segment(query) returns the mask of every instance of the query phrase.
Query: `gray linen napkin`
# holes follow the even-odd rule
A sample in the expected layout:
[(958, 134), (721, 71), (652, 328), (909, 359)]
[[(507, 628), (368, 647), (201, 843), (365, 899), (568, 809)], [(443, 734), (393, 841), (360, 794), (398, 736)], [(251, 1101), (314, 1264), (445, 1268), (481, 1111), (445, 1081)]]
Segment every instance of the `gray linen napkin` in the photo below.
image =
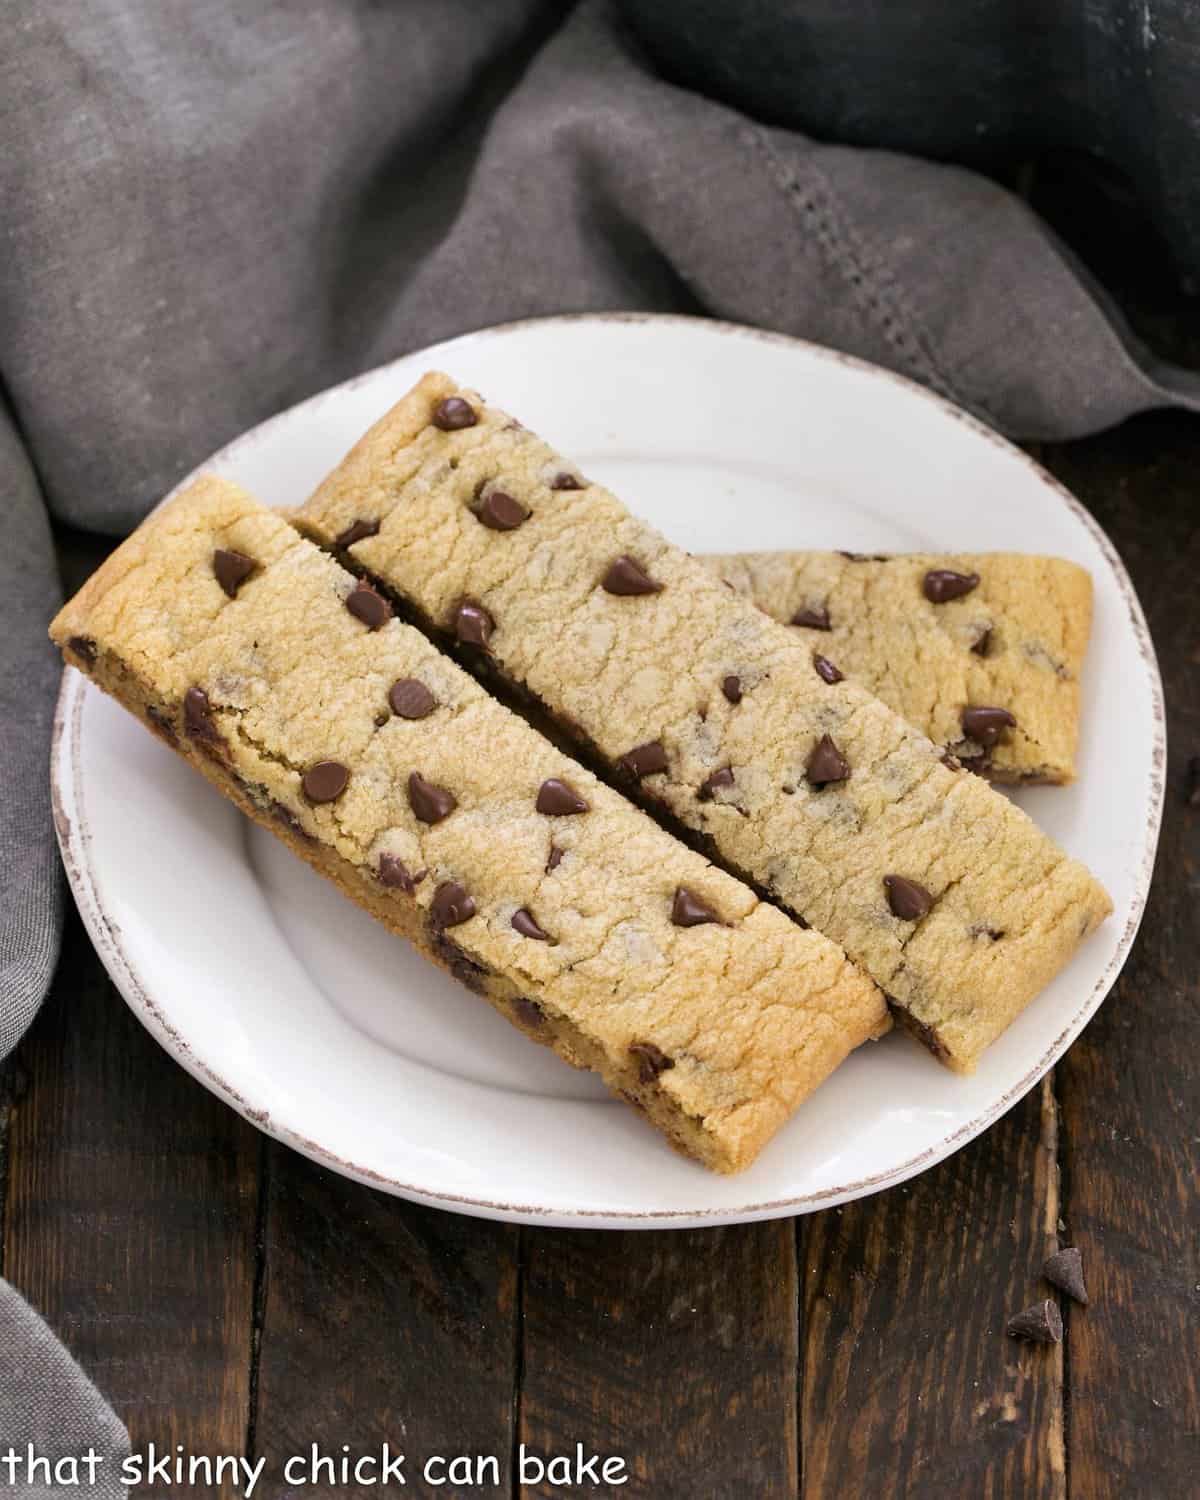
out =
[[(947, 394), (1012, 434), (1046, 439), (1083, 434), (1166, 402), (1200, 406), (1200, 380), (1147, 357), (1067, 252), (1017, 199), (978, 175), (887, 152), (819, 144), (662, 81), (604, 3), (586, 3), (568, 15), (552, 0), (410, 0), (398, 7), (367, 0), (155, 0), (10, 0), (0, 61), (0, 341), (0, 486), (7, 522), (0, 567), (0, 1057), (19, 1039), (49, 983), (58, 940), (60, 910), (45, 780), (54, 667), (43, 632), (57, 592), (46, 517), (119, 535), (183, 473), (239, 431), (320, 388), (433, 340), (498, 321), (561, 311), (646, 308), (712, 314), (805, 336), (875, 360)], [(9, 1403), (41, 1401), (38, 1367), (25, 1357)], [(0, 1350), (11, 1361), (15, 1323)]]
[(48, 519), (35, 475), (23, 447), (0, 404), (0, 469), (6, 536), (0, 555), (0, 761), (10, 772), (0, 779), (0, 1060), (13, 1049), (39, 1007), (57, 957), (61, 919), (62, 884), (51, 834), (47, 754), (58, 667), (44, 627), (56, 604), (58, 589)]
[[(0, 1451), (16, 1450), (18, 1486), (14, 1492), (31, 1500), (61, 1500), (65, 1496), (85, 1494), (92, 1500), (122, 1500), (126, 1493), (119, 1471), (130, 1446), (124, 1427), (48, 1328), (7, 1282), (0, 1278)], [(83, 1481), (94, 1473), (95, 1485), (72, 1486), (72, 1467), (57, 1468), (61, 1460), (83, 1459), (91, 1449), (99, 1460), (93, 1469), (81, 1468), (75, 1471)], [(49, 1466), (37, 1465), (28, 1484), (30, 1452)], [(8, 1488), (8, 1468), (0, 1469), (0, 1485)]]

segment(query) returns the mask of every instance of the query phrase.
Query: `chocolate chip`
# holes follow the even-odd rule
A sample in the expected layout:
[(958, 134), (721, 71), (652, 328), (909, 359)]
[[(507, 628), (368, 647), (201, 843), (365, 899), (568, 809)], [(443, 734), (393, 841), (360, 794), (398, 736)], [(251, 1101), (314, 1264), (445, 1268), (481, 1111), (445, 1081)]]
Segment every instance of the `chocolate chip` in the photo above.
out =
[(194, 738), (220, 743), (221, 736), (212, 718), (211, 706), (206, 692), (197, 686), (187, 689), (184, 700), (184, 724), (186, 732)]
[(1192, 756), (1188, 763), (1185, 788), (1185, 801), (1188, 806), (1195, 806), (1200, 805), (1200, 756)]
[(848, 560), (855, 562), (882, 562), (890, 560), (890, 554), (865, 554), (839, 549), (839, 555)]
[(944, 1062), (948, 1060), (949, 1052), (935, 1028), (920, 1019), (892, 996), (885, 995), (891, 1014), (900, 1026), (916, 1038), (936, 1058)]
[(1017, 722), (1015, 718), (1006, 708), (990, 706), (965, 706), (961, 712), (960, 721), (965, 735), (988, 750), (995, 745), (1006, 728), (1015, 727)]
[(539, 941), (550, 941), (550, 937), (539, 925), (528, 908), (520, 908), (514, 914), (511, 920), (511, 924), (514, 930), (524, 937)]
[(429, 715), (437, 705), (437, 701), (432, 692), (425, 684), (414, 678), (403, 678), (397, 680), (389, 690), (388, 701), (392, 710), (398, 717), (408, 720), (419, 720)]
[(564, 471), (558, 473), (551, 482), (549, 488), (554, 491), (578, 491), (584, 488), (583, 482), (573, 474)]
[[(473, 992), (482, 995), (487, 993), (487, 978), (490, 972), (485, 966), (472, 959), (464, 950), (441, 930), (431, 916), (430, 926), (434, 935), (432, 946), (434, 952), (446, 965), (453, 977)], [(472, 910), (467, 916), (474, 914), (474, 906), (472, 901)]]
[(535, 804), (536, 810), (540, 813), (550, 816), (567, 816), (585, 813), (589, 810), (589, 805), (570, 784), (558, 778), (549, 778), (540, 785)]
[(790, 624), (794, 626), (800, 626), (825, 631), (831, 631), (830, 617), (826, 606), (814, 609), (805, 607), (797, 610), (791, 619)]
[(990, 627), (985, 627), (969, 650), (980, 657), (987, 657), (990, 653), (992, 631)]
[(414, 771), (408, 777), (408, 799), (411, 809), (418, 820), (429, 825), (437, 824), (455, 810), (458, 804), (456, 798), (448, 790), (424, 779), (419, 773)]
[(919, 920), (927, 914), (933, 903), (933, 897), (927, 889), (918, 883), (897, 875), (888, 875), (883, 878), (890, 910), (900, 920), (914, 922)]
[(564, 850), (552, 842), (550, 845), (548, 857), (545, 868), (545, 873), (549, 874), (556, 870), (564, 856)]
[(697, 796), (699, 801), (712, 801), (716, 791), (734, 785), (735, 779), (731, 767), (724, 767), (712, 773), (698, 789)]
[(392, 610), (387, 601), (368, 584), (360, 581), (355, 586), (345, 600), (346, 606), (350, 613), (362, 622), (372, 631), (378, 630), (392, 617)]
[(303, 826), (294, 812), (284, 804), (276, 799), (269, 799), (269, 809), (272, 817), (294, 835), (308, 843), (315, 842), (314, 838)]
[(448, 432), (468, 428), (477, 424), (478, 416), (474, 408), (463, 398), (456, 396), (450, 396), (439, 401), (434, 407), (431, 418), (433, 425), (441, 430)]
[(237, 551), (216, 548), (213, 555), (212, 565), (215, 578), (225, 593), (230, 598), (234, 598), (243, 582), (259, 566), (253, 559)]
[(630, 1045), (629, 1052), (637, 1060), (639, 1081), (644, 1084), (652, 1084), (661, 1073), (675, 1067), (675, 1062), (652, 1043), (637, 1042)]
[(668, 767), (668, 758), (664, 747), (659, 740), (639, 745), (620, 757), (619, 764), (639, 780), (647, 776), (666, 771)]
[(436, 931), (464, 923), (476, 914), (475, 902), (462, 884), (456, 881), (448, 881), (438, 885), (430, 907), (430, 921)]
[(607, 593), (617, 596), (638, 596), (661, 592), (663, 585), (649, 576), (637, 561), (628, 555), (620, 555), (610, 564), (601, 581), (601, 586)]
[(174, 726), (169, 716), (155, 705), (149, 704), (146, 708), (146, 717), (154, 729), (165, 741), (173, 746), (178, 743)]
[(979, 574), (963, 574), (949, 569), (934, 569), (925, 573), (923, 581), (923, 591), (926, 598), (931, 602), (938, 604), (950, 601), (966, 595), (976, 588), (980, 581)]
[(530, 511), (509, 494), (501, 490), (495, 489), (486, 495), (475, 512), (478, 519), (484, 526), (495, 531), (504, 532), (516, 529), (529, 517)]
[(487, 649), (494, 629), (494, 619), (483, 606), (471, 600), (463, 600), (456, 606), (451, 623), (458, 641)]
[(943, 752), (940, 758), (942, 764), (952, 771), (958, 771), (962, 770), (962, 762), (955, 756), (947, 750)]
[(343, 793), (348, 783), (350, 773), (346, 766), (334, 760), (323, 760), (307, 768), (302, 778), (302, 786), (305, 794), (311, 802), (321, 804), (333, 801)]
[(844, 680), (844, 674), (827, 658), (815, 652), (813, 658), (813, 665), (818, 675), (828, 684), (832, 685)]
[(1006, 1331), (1010, 1337), (1044, 1343), (1060, 1343), (1064, 1334), (1059, 1309), (1053, 1301), (1047, 1299), (1020, 1312), (1009, 1320)]
[(1069, 1247), (1061, 1249), (1049, 1257), (1044, 1264), (1042, 1274), (1044, 1278), (1067, 1293), (1076, 1302), (1084, 1306), (1090, 1305), (1083, 1277), (1081, 1255), (1078, 1248)]
[(334, 539), (334, 546), (340, 549), (348, 548), (361, 540), (378, 535), (381, 523), (379, 519), (356, 519)]
[(97, 648), (96, 643), (93, 639), (82, 636), (73, 636), (68, 639), (68, 649), (90, 670), (95, 664), (97, 657)]
[(850, 767), (830, 736), (825, 733), (813, 748), (806, 763), (806, 775), (810, 785), (817, 788), (846, 780), (850, 774)]
[(419, 879), (423, 878), (424, 872), (418, 878), (412, 875), (403, 861), (396, 855), (385, 852), (380, 857), (378, 868), (378, 877), (381, 883), (388, 887), (401, 889), (409, 894), (413, 894)]
[(722, 682), (722, 691), (728, 702), (736, 706), (742, 701), (743, 690), (740, 678), (735, 675), (727, 675)]
[(672, 905), (671, 918), (673, 924), (685, 928), (707, 924), (721, 924), (721, 919), (713, 909), (693, 892), (683, 886), (678, 886), (675, 892)]
[(517, 997), (512, 1003), (512, 1008), (515, 1015), (522, 1024), (533, 1029), (539, 1028), (544, 1024), (545, 1016), (540, 1006), (527, 997)]

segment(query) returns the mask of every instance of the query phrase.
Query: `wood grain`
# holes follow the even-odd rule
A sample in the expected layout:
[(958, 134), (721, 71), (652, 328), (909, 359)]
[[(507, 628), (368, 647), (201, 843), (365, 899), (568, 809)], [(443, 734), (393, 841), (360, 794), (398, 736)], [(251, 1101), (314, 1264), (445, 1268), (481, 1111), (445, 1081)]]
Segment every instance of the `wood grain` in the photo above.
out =
[(345, 1443), (356, 1456), (381, 1452), (384, 1443), (407, 1455), (405, 1494), (438, 1496), (461, 1491), (422, 1482), (421, 1469), (431, 1455), (494, 1455), (503, 1484), (484, 1493), (508, 1496), (516, 1357), (517, 1229), (406, 1203), (345, 1180), (277, 1145), (271, 1145), (264, 1240), (267, 1272), (262, 1299), (254, 1448), (269, 1461), (258, 1496), (372, 1493), (362, 1487), (335, 1490), (326, 1483), (301, 1489), (284, 1480), (284, 1461), (318, 1444), (323, 1453), (339, 1458)]
[[(676, 1232), (525, 1231), (523, 1382), (520, 1394), (520, 1439), (540, 1455), (574, 1453), (576, 1444), (627, 1460), (631, 1477), (624, 1487), (603, 1492), (665, 1500), (747, 1496), (786, 1500), (798, 1494), (796, 1409), (797, 1285), (794, 1234), (790, 1221)], [(518, 1491), (522, 1498), (565, 1493), (535, 1483)]]
[(1200, 810), (1185, 803), (1188, 757), (1200, 753), (1200, 498), (1200, 422), (1176, 415), (1159, 415), (1130, 424), (1116, 433), (1046, 455), (1052, 467), (1085, 501), (1120, 549), (1141, 597), (1158, 648), (1167, 704), (1169, 753), (1167, 795), (1157, 870), (1141, 933), (1114, 992), (1060, 1066), (1064, 1130), (1064, 1239), (1081, 1247), (1092, 1306), (1068, 1312), (1070, 1392), (1068, 1456), (1072, 1495), (1084, 1500), (1191, 1500), (1200, 1490), (1200, 1063), (1196, 1029), (1200, 981)]
[(995, 1500), (1062, 1500), (1066, 1494), (1062, 1349), (1018, 1344), (1004, 1336), (1007, 1317), (1047, 1293), (1038, 1280), (1041, 1263), (1054, 1241), (1058, 1205), (1056, 1108), (1049, 1078), (980, 1139), (935, 1168), (884, 1194), (798, 1221), (805, 1332), (801, 1423), (805, 1500), (834, 1500), (861, 1495), (946, 1500), (950, 1495)]
[(111, 987), (72, 908), (68, 918), (63, 955), (49, 1000), (17, 1054), (29, 1086), (12, 1113), (5, 1247), (5, 1273), (49, 1321), (128, 1425), (134, 1449), (180, 1443), (195, 1453), (242, 1453), (249, 1407), (257, 1147), (254, 1131), (191, 1079), (152, 1041)]
[(0, 1063), (0, 1275), (5, 1274), (4, 1253), (10, 1130), (12, 1111), (17, 1100), (24, 1089), (25, 1074), (16, 1058), (10, 1057)]

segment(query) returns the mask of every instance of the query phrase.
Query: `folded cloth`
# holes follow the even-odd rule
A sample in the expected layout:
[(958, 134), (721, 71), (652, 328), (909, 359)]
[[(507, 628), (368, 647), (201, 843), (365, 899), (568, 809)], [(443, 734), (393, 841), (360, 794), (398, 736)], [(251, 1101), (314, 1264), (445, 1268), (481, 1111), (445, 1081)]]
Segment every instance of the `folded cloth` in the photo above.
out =
[(0, 493), (3, 497), (6, 536), (0, 552), (0, 760), (8, 772), (0, 780), (0, 1060), (12, 1050), (36, 1012), (50, 980), (59, 947), (62, 887), (52, 833), (47, 761), (54, 693), (60, 670), (46, 636), (46, 614), (55, 610), (59, 592), (49, 525), (38, 483), (23, 447), (0, 404)]
[[(106, 1402), (42, 1321), (4, 1279), (0, 1283), (0, 1453), (13, 1453), (16, 1464), (16, 1492), (27, 1500), (61, 1500), (65, 1496), (85, 1493), (93, 1500), (124, 1500), (128, 1489), (121, 1479), (122, 1462), (130, 1450), (127, 1432)], [(1, 1482), (10, 1482), (7, 1462), (0, 1469)], [(91, 1451), (98, 1460), (90, 1469), (83, 1462)]]
[[(1200, 407), (1200, 379), (1149, 358), (1061, 245), (1014, 196), (968, 171), (886, 152), (815, 143), (663, 80), (604, 2), (567, 10), (553, 0), (290, 1), (9, 0), (0, 70), (0, 201), (4, 206), (0, 302), (0, 485), (8, 521), (0, 562), (0, 751), (0, 1056), (17, 1042), (50, 979), (60, 922), (46, 781), (54, 671), (44, 628), (57, 600), (47, 518), (120, 535), (180, 476), (228, 438), (306, 394), (433, 340), (503, 320), (567, 311), (648, 309), (709, 314), (802, 335), (872, 359), (952, 397), (1009, 433), (1045, 439), (1079, 435), (1171, 401)], [(804, 25), (805, 0), (778, 1), (778, 13)]]
[(1200, 141), (1191, 107), (1200, 85), (1196, 0), (1037, 0), (977, 0), (957, 5), (931, 0), (865, 7), (826, 0), (618, 0), (623, 13), (668, 78), (762, 118), (847, 145), (882, 147), (989, 170), (1010, 169), (1044, 156), (1070, 159), (1077, 185), (1105, 183), (1107, 201), (1134, 193), (1172, 257), (1180, 282), (1193, 281), (1200, 254)]

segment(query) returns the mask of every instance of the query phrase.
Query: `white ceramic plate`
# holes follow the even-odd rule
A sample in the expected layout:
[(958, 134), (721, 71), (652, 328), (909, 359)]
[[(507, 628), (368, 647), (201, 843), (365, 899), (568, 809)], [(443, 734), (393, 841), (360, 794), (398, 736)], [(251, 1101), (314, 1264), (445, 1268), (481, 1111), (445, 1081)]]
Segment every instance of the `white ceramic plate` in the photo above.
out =
[(595, 1081), (534, 1046), (257, 829), (76, 672), (66, 672), (58, 713), (53, 778), (60, 843), (81, 913), (112, 977), (147, 1028), (188, 1070), (261, 1128), (347, 1175), (422, 1201), (514, 1221), (646, 1226), (744, 1220), (796, 1213), (854, 1198), (912, 1176), (970, 1140), (1026, 1092), (1073, 1040), (1110, 988), (1135, 936), (1149, 881), (1161, 810), (1164, 733), (1158, 673), (1142, 613), (1114, 549), (1078, 504), (1019, 451), (923, 390), (877, 369), (800, 342), (700, 320), (617, 316), (547, 319), (479, 333), (413, 355), (314, 398), (245, 435), (207, 463), (274, 505), (297, 504), (361, 433), (429, 367), (442, 367), (519, 415), (691, 551), (834, 545), (853, 550), (1034, 550), (1072, 558), (1096, 580), (1096, 627), (1087, 667), (1080, 782), (1072, 789), (1028, 789), (1018, 799), (1043, 827), (1105, 880), (1116, 914), (988, 1053), (973, 1078), (952, 1076), (902, 1033), (862, 1049), (809, 1100), (748, 1173), (723, 1180), (678, 1157)]

